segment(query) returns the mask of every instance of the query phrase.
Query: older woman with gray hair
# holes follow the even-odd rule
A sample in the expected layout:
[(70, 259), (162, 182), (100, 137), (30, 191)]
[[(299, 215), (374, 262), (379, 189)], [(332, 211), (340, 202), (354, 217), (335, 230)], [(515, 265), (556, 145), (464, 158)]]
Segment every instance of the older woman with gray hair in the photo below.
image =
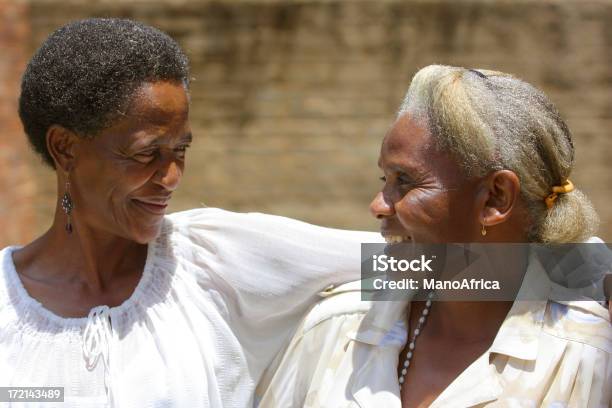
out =
[[(529, 299), (497, 302), (457, 301), (434, 302), (435, 290), (422, 300), (416, 300), (416, 290), (403, 301), (385, 302), (361, 301), (359, 283), (350, 283), (332, 290), (306, 317), (284, 354), (277, 358), (258, 387), (260, 407), (426, 407), (541, 406), (610, 407), (612, 394), (612, 330), (607, 310), (597, 301), (558, 300), (552, 295), (558, 287), (528, 250), (508, 261), (524, 275), (516, 299)], [(569, 129), (547, 97), (528, 83), (501, 72), (430, 65), (415, 74), (395, 122), (383, 140), (379, 161), (384, 185), (371, 204), (371, 212), (381, 223), (381, 233), (391, 243), (521, 243), (554, 244), (601, 240), (590, 238), (596, 230), (597, 216), (588, 199), (569, 180), (575, 157)]]

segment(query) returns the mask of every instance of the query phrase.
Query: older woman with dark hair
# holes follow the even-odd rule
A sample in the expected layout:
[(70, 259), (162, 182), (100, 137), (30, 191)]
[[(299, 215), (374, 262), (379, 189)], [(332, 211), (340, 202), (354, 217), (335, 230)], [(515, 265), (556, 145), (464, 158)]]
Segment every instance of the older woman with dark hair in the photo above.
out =
[[(350, 283), (334, 289), (308, 314), (284, 354), (278, 357), (259, 385), (260, 407), (485, 407), (573, 407), (590, 408), (610, 406), (612, 394), (612, 330), (607, 310), (597, 302), (556, 298), (559, 291), (572, 292), (553, 283), (532, 251), (524, 245), (517, 256), (500, 258), (513, 264), (514, 271), (521, 271), (522, 284), (514, 302), (434, 301), (438, 295), (434, 289), (425, 300), (416, 301), (416, 289), (400, 301), (361, 302), (359, 283)], [(383, 141), (379, 161), (384, 185), (371, 204), (371, 212), (381, 223), (381, 231), (388, 242), (435, 243), (542, 243), (602, 242), (592, 237), (598, 219), (588, 199), (568, 179), (573, 166), (574, 149), (568, 128), (546, 95), (528, 84), (505, 73), (444, 66), (429, 66), (415, 74), (396, 120)], [(609, 255), (603, 271), (610, 268)], [(592, 279), (601, 282), (602, 273)]]
[(193, 138), (189, 122), (189, 71), (187, 58), (173, 39), (156, 29), (125, 19), (89, 19), (68, 24), (52, 34), (31, 59), (23, 78), (19, 112), (30, 143), (57, 175), (57, 207), (51, 228), (39, 238), (24, 247), (8, 247), (0, 252), (0, 387), (64, 387), (64, 406), (168, 407), (246, 407), (252, 404), (253, 390), (261, 374), (323, 287), (359, 277), (359, 242), (373, 240), (370, 234), (331, 230), (280, 217), (202, 209), (165, 216), (166, 208), (184, 173), (186, 152)]

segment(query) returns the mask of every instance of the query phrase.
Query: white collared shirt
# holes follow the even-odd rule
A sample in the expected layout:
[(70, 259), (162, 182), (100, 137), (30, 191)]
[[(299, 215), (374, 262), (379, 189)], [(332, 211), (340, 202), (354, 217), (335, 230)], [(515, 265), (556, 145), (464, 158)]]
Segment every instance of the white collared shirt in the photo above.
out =
[[(549, 407), (610, 408), (612, 395), (612, 331), (607, 310), (595, 301), (554, 301), (556, 284), (551, 282), (540, 264), (531, 258), (517, 298), (527, 299), (549, 299), (540, 301), (515, 301), (489, 349), (452, 382), (432, 403), (431, 407)], [(323, 408), (401, 408), (401, 403), (397, 372), (399, 352), (405, 347), (408, 329), (404, 322), (410, 306), (409, 300), (390, 302), (366, 302), (360, 300), (359, 281), (325, 292), (325, 299), (315, 306), (303, 322), (284, 354), (277, 357), (265, 374), (257, 389), (259, 408), (292, 407)]]

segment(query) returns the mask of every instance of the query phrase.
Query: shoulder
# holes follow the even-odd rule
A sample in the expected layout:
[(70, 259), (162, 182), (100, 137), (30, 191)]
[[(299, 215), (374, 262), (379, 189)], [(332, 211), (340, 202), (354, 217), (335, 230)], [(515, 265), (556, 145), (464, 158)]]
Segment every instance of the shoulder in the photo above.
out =
[[(259, 382), (256, 392), (256, 397), (260, 402), (260, 407), (303, 406), (305, 400), (319, 394), (320, 387), (329, 388), (331, 383), (336, 383), (336, 375), (349, 375), (351, 371), (352, 357), (345, 347), (350, 340), (350, 334), (357, 330), (371, 306), (371, 302), (361, 301), (360, 282), (356, 281), (334, 287), (330, 287), (319, 293), (320, 299), (305, 315), (292, 338), (285, 348), (270, 364)], [(340, 369), (341, 365), (350, 369)]]
[[(504, 385), (504, 392), (509, 400), (525, 396), (527, 383), (532, 398), (543, 400), (546, 407), (554, 401), (564, 406), (597, 407), (608, 406), (611, 395), (609, 385), (612, 380), (611, 360), (612, 354), (612, 331), (609, 320), (601, 311), (602, 307), (594, 301), (566, 302), (548, 300), (541, 319), (536, 319), (537, 327), (542, 324), (541, 332), (536, 330), (537, 335), (532, 339), (523, 336), (516, 342), (513, 357), (504, 364), (499, 362)], [(521, 375), (517, 375), (517, 367), (521, 367)], [(540, 309), (534, 309), (534, 314), (539, 314)]]
[(11, 252), (10, 254), (10, 246), (1, 250), (0, 251), (0, 313), (5, 309), (8, 298), (8, 264), (10, 261)]
[(0, 334), (7, 329), (5, 326), (8, 320), (17, 321), (15, 313), (16, 302), (25, 302), (24, 298), (17, 295), (19, 285), (18, 281), (19, 277), (17, 275), (12, 258), (12, 253), (20, 247), (10, 246), (0, 250)]
[(308, 334), (316, 336), (320, 330), (329, 330), (329, 327), (321, 328), (324, 326), (329, 326), (330, 322), (336, 318), (341, 318), (340, 320), (336, 319), (337, 322), (344, 322), (346, 317), (350, 317), (354, 325), (344, 328), (351, 331), (356, 331), (362, 319), (372, 307), (372, 302), (362, 300), (361, 291), (361, 281), (357, 280), (336, 286), (330, 286), (318, 294), (321, 298), (311, 309), (305, 317), (299, 334), (304, 335)]
[(9, 246), (0, 250), (0, 306), (1, 308), (4, 300), (8, 299), (9, 288), (15, 284), (15, 279), (17, 279), (14, 263), (12, 257), (12, 253), (19, 248), (15, 246)]
[(608, 311), (596, 301), (549, 301), (545, 312), (543, 329), (546, 334), (571, 342), (578, 343), (599, 349), (609, 355), (612, 355), (612, 327), (609, 316)]

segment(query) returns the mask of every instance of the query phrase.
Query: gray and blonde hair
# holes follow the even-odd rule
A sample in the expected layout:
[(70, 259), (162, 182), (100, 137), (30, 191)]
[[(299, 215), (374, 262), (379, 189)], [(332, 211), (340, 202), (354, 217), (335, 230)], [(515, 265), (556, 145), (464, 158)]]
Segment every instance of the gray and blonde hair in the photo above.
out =
[(397, 116), (408, 113), (426, 123), (438, 147), (451, 153), (464, 170), (467, 177), (483, 176), (492, 171), (505, 169), (513, 171), (519, 178), (521, 186), (521, 196), (530, 214), (530, 226), (527, 232), (529, 241), (551, 243), (582, 242), (595, 232), (599, 219), (587, 197), (577, 189), (569, 193), (559, 195), (552, 208), (548, 209), (543, 199), (551, 193), (552, 186), (561, 185), (568, 179), (574, 163), (574, 149), (569, 129), (552, 103), (542, 92), (529, 84), (505, 73), (485, 70), (474, 70), (457, 67), (431, 65), (420, 70), (414, 77)]

